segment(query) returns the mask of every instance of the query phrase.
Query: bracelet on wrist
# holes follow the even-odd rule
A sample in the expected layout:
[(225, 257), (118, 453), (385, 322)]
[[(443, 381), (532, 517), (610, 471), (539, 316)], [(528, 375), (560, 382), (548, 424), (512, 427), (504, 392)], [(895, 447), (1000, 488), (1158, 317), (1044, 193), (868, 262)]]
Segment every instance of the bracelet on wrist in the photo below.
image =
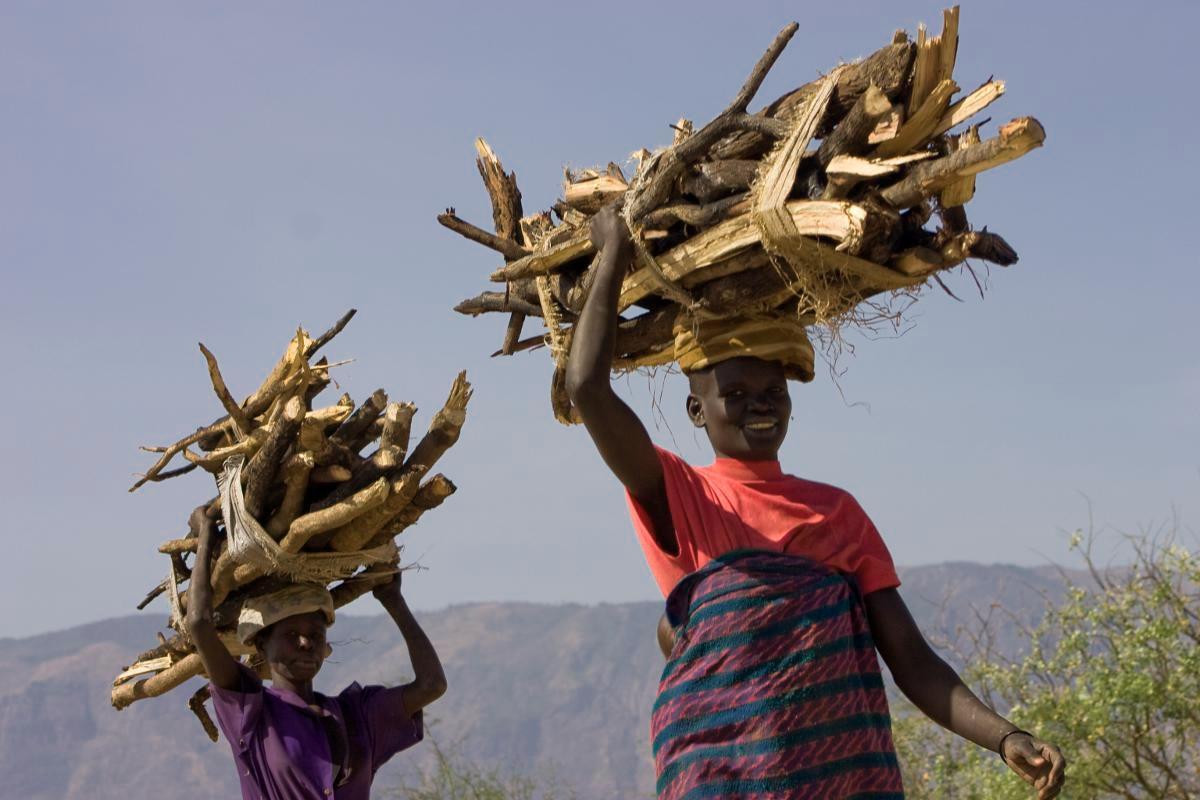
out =
[(1032, 734), (1027, 731), (1020, 729), (1014, 729), (1004, 734), (999, 741), (997, 748), (997, 753), (1005, 764), (1011, 766), (1004, 754), (1003, 750), (1005, 742), (1009, 737), (1018, 734), (1022, 734), (1032, 738)]

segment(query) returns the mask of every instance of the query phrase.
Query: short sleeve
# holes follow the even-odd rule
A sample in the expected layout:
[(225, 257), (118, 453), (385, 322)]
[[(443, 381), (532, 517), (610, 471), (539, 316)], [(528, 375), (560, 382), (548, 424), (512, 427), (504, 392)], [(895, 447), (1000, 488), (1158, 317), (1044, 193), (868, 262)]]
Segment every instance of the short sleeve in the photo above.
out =
[(262, 714), (264, 691), (261, 679), (251, 670), (239, 662), (240, 684), (237, 689), (223, 689), (210, 682), (209, 689), (218, 723), (236, 753), (247, 750)]
[(665, 487), (673, 525), (679, 548), (678, 555), (671, 555), (660, 548), (654, 535), (652, 521), (646, 509), (626, 490), (626, 496), (632, 523), (652, 574), (665, 598), (682, 578), (696, 569), (695, 539), (690, 520), (689, 509), (695, 506), (694, 498), (700, 479), (691, 466), (674, 454), (661, 448), (655, 447), (663, 471)]
[(421, 710), (409, 715), (404, 702), (404, 687), (386, 687), (375, 685), (364, 687), (354, 683), (341, 693), (339, 700), (353, 707), (370, 743), (372, 770), (377, 770), (395, 754), (412, 746), (423, 739), (423, 714)]
[(876, 591), (899, 587), (900, 583), (891, 555), (877, 528), (858, 502), (852, 496), (847, 495), (845, 527), (849, 531), (858, 531), (858, 549), (853, 567), (853, 572), (863, 595)]

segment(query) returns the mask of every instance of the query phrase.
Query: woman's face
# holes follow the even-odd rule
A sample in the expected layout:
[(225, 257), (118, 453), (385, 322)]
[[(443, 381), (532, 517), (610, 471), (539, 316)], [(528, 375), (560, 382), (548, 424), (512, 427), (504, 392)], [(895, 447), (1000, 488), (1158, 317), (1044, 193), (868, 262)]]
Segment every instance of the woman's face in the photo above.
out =
[(791, 402), (784, 370), (781, 363), (749, 357), (741, 357), (722, 362), (709, 369), (689, 375), (691, 390), (687, 403), (688, 413), (694, 424), (705, 429), (717, 456), (747, 460), (775, 460), (786, 435), (791, 413)]

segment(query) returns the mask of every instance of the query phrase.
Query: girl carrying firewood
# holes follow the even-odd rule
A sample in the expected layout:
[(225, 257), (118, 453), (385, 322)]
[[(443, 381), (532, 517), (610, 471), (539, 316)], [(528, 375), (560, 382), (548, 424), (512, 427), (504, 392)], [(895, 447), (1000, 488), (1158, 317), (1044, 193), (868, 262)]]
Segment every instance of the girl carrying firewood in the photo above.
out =
[(237, 636), (244, 644), (253, 645), (270, 671), (272, 685), (266, 688), (256, 674), (228, 653), (213, 624), (210, 564), (217, 535), (215, 508), (202, 506), (194, 511), (188, 523), (198, 540), (194, 572), (190, 582), (186, 628), (203, 662), (219, 724), (232, 746), (244, 800), (366, 800), (377, 769), (395, 754), (423, 738), (422, 709), (445, 693), (446, 683), (439, 657), (402, 598), (399, 572), (373, 589), (374, 595), (395, 622), (407, 646), (415, 677), (411, 683), (391, 688), (353, 684), (334, 697), (314, 691), (313, 680), (331, 651), (325, 631), (334, 621), (334, 602), (324, 585), (298, 584), (246, 602), (239, 617)]
[(660, 800), (701, 797), (903, 798), (877, 650), (902, 691), (926, 715), (955, 733), (995, 752), (1045, 800), (1059, 795), (1066, 765), (1058, 748), (1022, 730), (983, 704), (926, 642), (898, 592), (899, 578), (879, 533), (851, 495), (839, 488), (787, 475), (776, 460), (792, 414), (787, 379), (812, 379), (813, 353), (801, 326), (751, 320), (679, 320), (674, 353), (691, 386), (686, 409), (694, 425), (705, 430), (717, 458), (711, 466), (697, 468), (654, 446), (638, 417), (612, 390), (610, 382), (621, 282), (634, 256), (629, 230), (611, 208), (593, 218), (590, 235), (600, 255), (595, 283), (575, 329), (566, 372), (567, 389), (604, 461), (626, 488), (633, 524), (649, 565), (668, 603), (659, 638), (668, 657), (652, 715), (651, 728)]

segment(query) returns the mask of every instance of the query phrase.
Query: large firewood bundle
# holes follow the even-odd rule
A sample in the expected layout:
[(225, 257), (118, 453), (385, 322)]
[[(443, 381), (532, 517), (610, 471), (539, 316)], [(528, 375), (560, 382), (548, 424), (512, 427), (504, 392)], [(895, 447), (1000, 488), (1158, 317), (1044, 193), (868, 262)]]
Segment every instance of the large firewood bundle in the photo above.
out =
[[(490, 276), (503, 286), (460, 303), (455, 310), (472, 316), (495, 311), (510, 315), (499, 356), (548, 344), (557, 362), (552, 397), (556, 417), (567, 423), (575, 417), (563, 390), (563, 365), (574, 322), (589, 293), (595, 256), (587, 235), (590, 216), (609, 203), (619, 206), (634, 235), (637, 253), (634, 270), (624, 280), (619, 306), (642, 309), (623, 316), (618, 335), (618, 370), (671, 364), (673, 328), (682, 310), (693, 318), (786, 315), (827, 333), (845, 324), (865, 324), (894, 314), (892, 299), (909, 299), (931, 278), (946, 287), (937, 274), (973, 258), (1007, 267), (1018, 256), (1000, 236), (969, 224), (963, 207), (974, 195), (977, 174), (1020, 157), (1043, 143), (1044, 131), (1035, 118), (1016, 118), (986, 136), (972, 119), (1004, 93), (1004, 82), (991, 80), (962, 96), (953, 75), (958, 44), (958, 7), (945, 11), (943, 33), (930, 37), (922, 26), (914, 43), (902, 30), (882, 49), (788, 93), (751, 115), (746, 108), (798, 26), (789, 24), (774, 40), (728, 108), (702, 128), (680, 119), (672, 145), (652, 154), (642, 150), (632, 179), (615, 163), (602, 170), (567, 171), (563, 198), (551, 211), (524, 217), (516, 181), (482, 140), (477, 140), (478, 166), (493, 203), (494, 235), (459, 218), (451, 208), (438, 219), (445, 226), (502, 254), (507, 262)], [(530, 316), (542, 318), (549, 333), (521, 340), (523, 322)]]
[[(227, 414), (167, 447), (143, 448), (162, 456), (129, 490), (198, 470), (217, 475), (221, 491), (213, 501), (222, 509), (224, 540), (212, 571), (214, 618), (225, 645), (237, 657), (255, 655), (236, 638), (235, 631), (242, 603), (296, 581), (315, 581), (330, 586), (337, 608), (351, 602), (394, 574), (399, 551), (393, 539), (456, 491), (453, 482), (430, 469), (458, 439), (471, 391), (464, 372), (456, 377), (445, 405), (434, 415), (426, 434), (410, 449), (410, 430), (416, 408), (412, 403), (392, 402), (381, 388), (357, 405), (346, 393), (328, 406), (317, 401), (338, 364), (312, 358), (349, 322), (353, 309), (316, 340), (300, 329), (259, 389), (239, 403), (232, 397), (213, 354), (201, 344), (213, 388)], [(202, 672), (201, 661), (184, 629), (191, 556), (199, 544), (194, 537), (166, 541), (159, 548), (171, 564), (166, 578), (149, 592), (138, 608), (165, 594), (171, 603), (170, 637), (159, 634), (159, 645), (139, 655), (115, 680), (111, 703), (119, 710), (140, 699), (161, 695)], [(203, 707), (208, 691), (202, 688), (189, 703), (215, 741), (216, 730)], [(169, 470), (177, 455), (189, 463)]]

